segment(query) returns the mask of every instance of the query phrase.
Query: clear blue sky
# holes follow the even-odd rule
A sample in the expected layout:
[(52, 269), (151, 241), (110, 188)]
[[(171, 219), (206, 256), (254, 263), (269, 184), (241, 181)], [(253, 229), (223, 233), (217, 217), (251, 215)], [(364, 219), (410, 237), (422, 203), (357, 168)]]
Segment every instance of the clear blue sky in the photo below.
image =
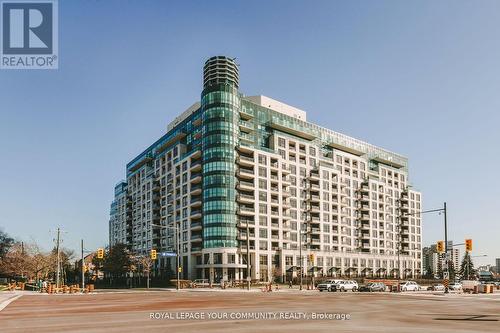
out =
[[(109, 209), (115, 183), (124, 177), (126, 163), (164, 133), (168, 122), (200, 97), (203, 61), (209, 56), (221, 54), (237, 57), (240, 64), (241, 90), (246, 94), (264, 94), (305, 110), (310, 121), (408, 156), (410, 160), (411, 181), (423, 194), (425, 210), (440, 207), (444, 200), (449, 204), (449, 238), (460, 243), (467, 237), (474, 239), (474, 254), (489, 254), (480, 263), (493, 263), (495, 257), (500, 257), (500, 181), (498, 176), (500, 133), (500, 2), (496, 1), (239, 1), (59, 1), (60, 61), (58, 71), (0, 71), (0, 228), (22, 240), (35, 240), (48, 249), (54, 236), (48, 231), (60, 226), (65, 230), (64, 246), (77, 249), (82, 237), (91, 249), (107, 244)], [(442, 216), (435, 214), (424, 218), (424, 246), (443, 238)]]

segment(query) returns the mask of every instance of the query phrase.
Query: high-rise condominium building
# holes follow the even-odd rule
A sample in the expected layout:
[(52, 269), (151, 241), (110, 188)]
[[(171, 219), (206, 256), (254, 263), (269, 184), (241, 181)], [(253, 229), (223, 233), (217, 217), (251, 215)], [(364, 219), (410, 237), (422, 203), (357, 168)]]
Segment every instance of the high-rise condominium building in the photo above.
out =
[[(147, 254), (150, 249), (156, 249), (159, 253), (179, 251), (183, 278), (205, 278), (213, 281), (246, 279), (249, 264), (251, 278), (266, 281), (272, 278), (286, 280), (297, 277), (302, 267), (304, 275), (359, 276), (396, 276), (399, 270), (404, 277), (421, 275), (421, 194), (413, 190), (409, 183), (407, 158), (307, 121), (306, 112), (264, 96), (245, 96), (239, 90), (239, 72), (235, 60), (222, 56), (209, 58), (205, 63), (201, 99), (180, 115), (168, 126), (164, 135), (126, 165), (126, 180), (116, 185), (109, 226), (110, 244), (125, 243), (133, 254)], [(176, 258), (160, 256), (155, 265), (156, 274), (172, 274), (176, 269)]]

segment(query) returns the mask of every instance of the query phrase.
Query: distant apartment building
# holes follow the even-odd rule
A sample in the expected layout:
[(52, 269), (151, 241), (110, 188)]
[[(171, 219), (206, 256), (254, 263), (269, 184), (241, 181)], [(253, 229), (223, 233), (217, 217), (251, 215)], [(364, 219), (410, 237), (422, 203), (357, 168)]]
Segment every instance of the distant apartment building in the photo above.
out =
[(287, 280), (297, 277), (302, 267), (304, 274), (339, 276), (370, 276), (395, 277), (399, 270), (404, 277), (419, 276), (422, 270), (422, 247), (421, 195), (410, 186), (407, 158), (370, 144), (308, 122), (304, 111), (264, 96), (245, 96), (239, 90), (239, 69), (233, 59), (219, 56), (208, 59), (204, 66), (203, 89), (200, 102), (195, 103), (168, 126), (164, 135), (126, 165), (126, 179), (116, 185), (109, 224), (109, 244), (125, 243), (133, 254), (147, 254), (151, 248), (161, 253), (154, 267), (158, 275), (176, 271), (176, 258), (162, 256), (162, 252), (180, 252), (183, 279), (207, 278), (213, 281), (247, 279), (247, 262), (251, 279), (266, 281), (272, 278)]
[[(425, 247), (423, 250), (422, 260), (423, 266), (423, 275), (432, 275), (436, 276), (440, 274), (445, 265), (445, 257), (444, 253), (438, 253), (436, 245), (432, 245), (429, 247)], [(460, 268), (461, 263), (460, 252), (458, 248), (453, 248), (453, 241), (448, 241), (448, 250), (450, 254), (450, 259), (453, 266), (456, 272), (458, 272)]]

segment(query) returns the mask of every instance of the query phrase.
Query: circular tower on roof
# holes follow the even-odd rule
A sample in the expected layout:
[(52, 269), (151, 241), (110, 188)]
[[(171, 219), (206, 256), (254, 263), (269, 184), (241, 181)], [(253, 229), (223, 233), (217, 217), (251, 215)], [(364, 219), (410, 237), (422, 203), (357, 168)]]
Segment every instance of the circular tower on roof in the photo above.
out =
[(208, 59), (205, 63), (203, 73), (204, 86), (201, 96), (201, 105), (203, 132), (202, 142), (203, 178), (203, 245), (204, 251), (215, 248), (234, 248), (238, 247), (236, 216), (237, 207), (236, 200), (236, 146), (238, 142), (240, 117), (239, 113), (241, 101), (238, 89), (238, 69), (234, 59), (223, 56), (218, 56)]
[(237, 64), (234, 60), (235, 58), (232, 59), (225, 56), (215, 56), (210, 58), (205, 62), (204, 69), (204, 78), (203, 85), (204, 89), (210, 86), (220, 84), (229, 84), (234, 86), (237, 90), (239, 86), (239, 73)]

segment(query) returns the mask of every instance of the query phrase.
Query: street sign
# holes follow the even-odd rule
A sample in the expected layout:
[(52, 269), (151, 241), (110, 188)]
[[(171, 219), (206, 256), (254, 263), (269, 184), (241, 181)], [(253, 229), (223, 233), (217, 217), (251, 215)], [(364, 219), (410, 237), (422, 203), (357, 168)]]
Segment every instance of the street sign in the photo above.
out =
[(177, 255), (176, 253), (172, 252), (163, 252), (159, 254), (160, 256), (165, 257), (176, 257)]
[(445, 280), (449, 280), (449, 272), (448, 271), (444, 271), (443, 273), (443, 277)]

